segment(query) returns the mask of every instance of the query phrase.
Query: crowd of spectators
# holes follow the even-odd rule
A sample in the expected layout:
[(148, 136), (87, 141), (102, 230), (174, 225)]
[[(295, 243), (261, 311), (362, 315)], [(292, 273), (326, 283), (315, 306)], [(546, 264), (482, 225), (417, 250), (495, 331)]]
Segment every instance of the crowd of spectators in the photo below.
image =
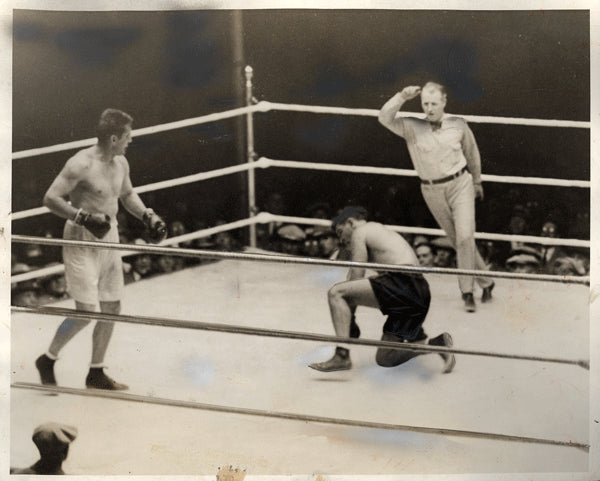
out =
[[(15, 305), (33, 307), (63, 300), (68, 298), (66, 282), (62, 268), (61, 248), (34, 244), (13, 244), (13, 250), (11, 254), (11, 276), (32, 273), (32, 277), (11, 284), (11, 303)], [(123, 259), (123, 271), (125, 283), (127, 284), (158, 275), (174, 272), (190, 266), (211, 262), (212, 260), (169, 255), (157, 255), (145, 253), (126, 254)], [(235, 251), (240, 249), (242, 244), (235, 232), (228, 231), (217, 233), (207, 237), (189, 240), (183, 239), (180, 243), (170, 244), (175, 247), (225, 251)], [(143, 245), (150, 244), (143, 225), (121, 210), (118, 216), (118, 223), (120, 243)], [(204, 222), (199, 220), (191, 222), (172, 214), (171, 218), (164, 217), (167, 222), (169, 238), (183, 236), (192, 230), (197, 231), (210, 227)], [(60, 237), (51, 232), (36, 232), (34, 235), (45, 237)], [(40, 269), (51, 272), (40, 277), (34, 273)], [(215, 222), (215, 226), (224, 225), (226, 221), (221, 219)]]
[[(477, 245), (489, 270), (529, 273), (581, 276), (589, 274), (589, 249), (581, 247), (570, 247), (515, 240), (510, 242), (502, 241), (478, 240)], [(510, 190), (506, 200), (513, 203), (512, 208), (503, 206), (498, 215), (502, 219), (505, 215), (507, 226), (498, 229), (497, 233), (554, 238), (567, 237), (584, 239), (589, 231), (589, 213), (577, 212), (568, 228), (558, 212), (544, 212), (537, 201), (521, 202), (518, 191)], [(259, 227), (257, 240), (262, 248), (287, 254), (331, 258), (339, 247), (334, 231), (326, 227), (306, 227), (278, 222), (273, 222)], [(448, 238), (443, 237), (403, 234), (405, 238), (412, 246), (422, 266), (451, 268), (456, 266), (456, 252)], [(303, 217), (331, 219), (338, 210), (326, 203), (316, 203), (308, 208)], [(265, 203), (265, 211), (277, 215), (286, 215), (287, 208), (283, 194), (273, 192)], [(394, 225), (394, 219), (390, 201), (385, 203), (386, 208), (374, 209), (371, 220)], [(390, 187), (386, 193), (386, 198), (392, 199), (401, 194), (401, 189)], [(407, 205), (398, 201), (397, 206)]]
[[(589, 249), (548, 245), (517, 241), (508, 242), (502, 241), (478, 240), (478, 248), (490, 270), (561, 275), (589, 275)], [(328, 226), (316, 226), (279, 222), (256, 224), (257, 248), (273, 252), (319, 258), (335, 258), (339, 245), (334, 231)], [(574, 213), (568, 227), (555, 212), (543, 213), (537, 202), (521, 202), (511, 190), (506, 197), (508, 209), (504, 206), (501, 212), (507, 225), (497, 231), (506, 234), (538, 236), (552, 238), (589, 236), (589, 214), (585, 211)], [(130, 283), (156, 275), (169, 273), (213, 260), (167, 255), (140, 254), (125, 255), (123, 265), (125, 282)], [(44, 277), (23, 280), (12, 285), (12, 303), (16, 305), (35, 306), (67, 299), (65, 278), (61, 272), (55, 272)], [(41, 268), (57, 266), (58, 271), (62, 261), (60, 247), (15, 243), (11, 257), (11, 275), (24, 274)], [(456, 252), (447, 238), (405, 234), (405, 238), (412, 246), (421, 265), (429, 267), (456, 267)], [(191, 215), (185, 202), (178, 201), (173, 204), (171, 213), (161, 213), (168, 225), (169, 239), (227, 223), (219, 218), (209, 226), (207, 222)], [(195, 239), (183, 238), (175, 247), (223, 251), (239, 251), (245, 243), (240, 231), (226, 231)], [(148, 243), (142, 223), (121, 210), (118, 217), (120, 239), (122, 243), (142, 245)], [(283, 193), (273, 192), (266, 198), (261, 210), (276, 215), (290, 215), (288, 204)], [(326, 202), (318, 202), (309, 206), (300, 216), (310, 218), (330, 220), (342, 206), (334, 207)], [(392, 201), (401, 191), (390, 188), (385, 209), (374, 209), (370, 220), (394, 225)], [(48, 229), (33, 234), (44, 237), (61, 237)]]

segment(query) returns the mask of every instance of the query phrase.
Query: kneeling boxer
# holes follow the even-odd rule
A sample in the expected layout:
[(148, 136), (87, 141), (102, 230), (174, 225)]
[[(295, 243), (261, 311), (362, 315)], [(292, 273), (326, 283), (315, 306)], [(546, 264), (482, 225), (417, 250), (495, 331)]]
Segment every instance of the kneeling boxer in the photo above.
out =
[[(379, 308), (388, 318), (383, 327), (382, 341), (416, 343), (452, 347), (451, 334), (443, 333), (429, 341), (422, 326), (430, 306), (430, 293), (428, 283), (421, 274), (412, 274), (385, 272), (373, 277), (365, 278), (365, 268), (351, 267), (346, 281), (336, 284), (328, 291), (328, 301), (336, 336), (357, 338), (361, 335), (353, 315), (358, 305)], [(367, 211), (360, 207), (347, 207), (332, 222), (341, 244), (350, 246), (350, 257), (352, 261), (399, 265), (418, 265), (417, 259), (409, 244), (397, 233), (376, 222), (367, 222)], [(376, 355), (377, 364), (384, 367), (398, 366), (423, 353), (400, 349), (378, 348)], [(308, 365), (314, 369), (325, 372), (351, 369), (352, 365), (348, 349), (338, 346), (333, 357), (329, 360)], [(444, 362), (444, 373), (451, 372), (455, 364), (454, 354), (439, 353)]]

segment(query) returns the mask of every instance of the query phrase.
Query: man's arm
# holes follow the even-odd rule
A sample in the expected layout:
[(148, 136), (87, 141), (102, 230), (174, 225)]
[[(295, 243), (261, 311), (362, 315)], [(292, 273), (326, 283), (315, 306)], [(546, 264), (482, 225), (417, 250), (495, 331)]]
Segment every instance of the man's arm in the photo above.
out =
[(99, 213), (90, 213), (86, 212), (81, 208), (74, 207), (67, 201), (67, 197), (75, 189), (82, 177), (81, 172), (81, 158), (73, 157), (67, 161), (67, 162), (59, 174), (55, 179), (44, 196), (43, 203), (51, 212), (60, 217), (74, 221), (76, 223), (85, 227), (98, 238), (103, 238), (110, 229), (110, 219), (108, 215)]
[[(350, 250), (351, 248), (351, 260), (354, 262), (368, 262), (368, 251), (366, 241), (366, 234), (361, 228), (354, 231), (352, 236)], [(366, 268), (351, 267), (348, 273), (347, 280), (354, 280), (363, 278), (365, 274)]]
[(76, 216), (78, 212), (77, 208), (72, 206), (67, 200), (68, 196), (76, 187), (80, 180), (79, 166), (75, 158), (71, 158), (67, 162), (59, 174), (55, 179), (45, 194), (43, 200), (43, 205), (47, 207), (50, 211), (61, 218), (73, 220)]
[(147, 210), (145, 205), (137, 193), (133, 189), (132, 183), (130, 179), (129, 170), (129, 166), (126, 160), (123, 162), (125, 173), (119, 198), (125, 209), (135, 217), (140, 220), (143, 220), (144, 212)]
[(475, 190), (475, 197), (483, 200), (484, 194), (481, 179), (481, 162), (480, 153), (473, 133), (466, 123), (464, 125), (464, 132), (462, 144), (463, 152), (467, 162), (468, 169), (472, 176)]
[(396, 115), (406, 101), (416, 97), (420, 94), (421, 88), (417, 86), (410, 86), (397, 93), (386, 102), (381, 109), (378, 116), (378, 119), (381, 124), (393, 132), (403, 137), (404, 133), (402, 119), (396, 119)]
[(127, 211), (146, 224), (150, 232), (149, 236), (151, 242), (157, 243), (165, 239), (167, 235), (165, 222), (150, 208), (147, 208), (137, 193), (133, 189), (129, 173), (129, 166), (126, 160), (123, 160), (124, 163), (125, 173), (119, 198)]

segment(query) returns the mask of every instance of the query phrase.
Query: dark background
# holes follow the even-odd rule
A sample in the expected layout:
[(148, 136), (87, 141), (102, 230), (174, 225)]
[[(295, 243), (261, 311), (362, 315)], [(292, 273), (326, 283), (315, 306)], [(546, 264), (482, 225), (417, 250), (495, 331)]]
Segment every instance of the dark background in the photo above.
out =
[[(254, 96), (261, 101), (377, 109), (400, 88), (432, 79), (446, 84), (449, 93), (448, 112), (462, 114), (589, 121), (590, 76), (589, 11), (504, 11), (294, 10), (243, 10), (239, 43), (235, 37), (234, 11), (92, 12), (13, 11), (13, 152), (95, 136), (94, 127), (100, 112), (109, 105), (131, 113), (135, 129), (243, 106), (244, 65), (254, 67)], [(404, 142), (386, 130), (372, 117), (273, 112), (254, 115), (257, 154), (277, 159), (412, 168)], [(416, 179), (270, 168), (257, 171), (257, 202), (263, 207), (269, 192), (282, 192), (290, 215), (305, 215), (308, 205), (327, 200), (335, 209), (347, 203), (360, 203), (400, 224), (435, 226), (422, 200)], [(590, 178), (589, 129), (526, 127), (471, 123), (483, 158), (483, 173), (581, 179)], [(245, 129), (234, 119), (134, 139), (128, 152), (133, 184), (139, 185), (244, 162)], [(478, 205), (477, 222), (479, 231), (502, 232), (510, 213), (509, 198), (519, 202), (538, 201), (542, 214), (530, 221), (535, 227), (550, 212), (561, 219), (563, 236), (568, 235), (568, 222), (575, 212), (589, 212), (589, 189), (520, 186), (486, 183), (486, 200)], [(195, 216), (209, 222), (247, 217), (245, 173), (143, 195), (144, 200), (168, 217), (170, 205), (183, 198)], [(39, 206), (45, 191), (72, 151), (13, 161), (13, 212)], [(29, 233), (45, 224), (59, 228), (62, 222), (50, 215), (14, 222), (13, 233)], [(411, 101), (404, 110), (421, 111), (418, 101)], [(589, 237), (589, 231), (572, 235)], [(397, 191), (390, 199), (389, 187)]]

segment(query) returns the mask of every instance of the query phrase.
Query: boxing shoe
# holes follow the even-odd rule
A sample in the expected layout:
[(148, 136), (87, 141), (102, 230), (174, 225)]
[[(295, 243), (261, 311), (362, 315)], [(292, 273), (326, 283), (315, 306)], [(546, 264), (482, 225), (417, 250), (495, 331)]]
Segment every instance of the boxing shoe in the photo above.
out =
[(330, 360), (322, 362), (309, 364), (310, 368), (323, 372), (331, 372), (335, 371), (348, 370), (352, 368), (352, 364), (350, 358), (348, 349), (337, 347), (334, 356)]
[[(429, 340), (428, 344), (434, 346), (453, 347), (453, 342), (452, 338), (449, 333), (445, 332), (440, 335), (434, 338)], [(455, 365), (455, 358), (454, 354), (448, 353), (444, 353), (440, 352), (439, 354), (444, 362), (444, 368), (443, 373), (450, 373), (453, 369)]]
[(90, 368), (89, 372), (86, 378), (86, 387), (90, 389), (115, 390), (127, 390), (128, 386), (124, 384), (117, 382), (108, 376), (104, 373), (103, 368)]
[(482, 296), (481, 298), (481, 302), (484, 303), (491, 301), (492, 297), (492, 291), (495, 286), (495, 282), (493, 282), (487, 287), (483, 288)]
[(462, 293), (462, 298), (465, 304), (465, 310), (468, 312), (474, 312), (476, 311), (476, 307), (473, 295), (472, 293)]
[(54, 366), (55, 360), (50, 358), (45, 354), (43, 354), (36, 359), (35, 364), (40, 376), (41, 382), (44, 385), (49, 385), (56, 386), (57, 384), (54, 373)]

